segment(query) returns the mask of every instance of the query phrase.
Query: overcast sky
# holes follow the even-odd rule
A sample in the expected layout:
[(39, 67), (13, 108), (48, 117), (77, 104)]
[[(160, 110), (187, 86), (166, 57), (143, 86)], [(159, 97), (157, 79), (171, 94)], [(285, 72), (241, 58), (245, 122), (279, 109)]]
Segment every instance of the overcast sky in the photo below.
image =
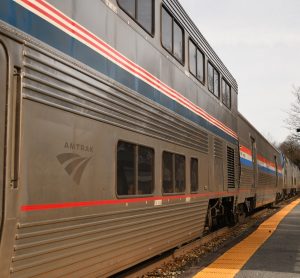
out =
[(269, 139), (282, 142), (290, 132), (285, 127), (284, 121), (287, 117), (287, 112), (294, 99), (292, 95), (293, 86), (300, 86), (300, 0), (221, 0), (217, 1), (197, 0), (180, 0), (180, 2), (199, 29), (237, 81), (239, 88), (239, 111), (262, 133)]

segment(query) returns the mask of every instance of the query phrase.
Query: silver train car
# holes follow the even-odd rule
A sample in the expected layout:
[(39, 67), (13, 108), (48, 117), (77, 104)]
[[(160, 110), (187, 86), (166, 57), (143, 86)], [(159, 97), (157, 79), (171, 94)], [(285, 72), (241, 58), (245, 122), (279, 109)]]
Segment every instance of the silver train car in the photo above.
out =
[(239, 192), (237, 214), (243, 214), (248, 213), (261, 206), (279, 201), (296, 195), (299, 190), (300, 183), (299, 179), (300, 169), (287, 158), (275, 147), (243, 116), (239, 112), (238, 119), (238, 128), (240, 151), (240, 165)]
[(284, 180), (282, 194), (284, 195), (281, 197), (287, 197), (295, 195), (296, 193), (300, 191), (300, 179), (299, 181), (300, 175), (299, 168), (295, 165), (287, 158), (285, 158), (284, 176)]
[[(274, 201), (283, 191), (283, 168), (280, 154), (254, 131), (255, 144), (251, 145), (246, 134), (251, 127), (239, 114), (237, 108), (238, 87), (235, 80), (183, 9), (177, 0), (92, 0), (88, 1), (28, 0), (0, 0), (0, 122), (0, 277), (107, 277), (167, 250), (202, 235), (204, 231), (222, 225), (233, 223), (248, 210)], [(267, 164), (262, 174), (259, 161)], [(286, 175), (299, 175), (294, 167), (293, 174), (289, 170)], [(239, 157), (244, 150), (249, 156)], [(292, 180), (298, 185), (299, 177)]]
[[(238, 197), (242, 199), (237, 203), (243, 204), (241, 210), (248, 212), (260, 206), (274, 202), (281, 198), (283, 185), (284, 164), (283, 157), (278, 149), (274, 147), (248, 122), (246, 118), (239, 114), (238, 121), (240, 152), (241, 171), (240, 182), (240, 193)], [(245, 197), (246, 201), (242, 202)]]

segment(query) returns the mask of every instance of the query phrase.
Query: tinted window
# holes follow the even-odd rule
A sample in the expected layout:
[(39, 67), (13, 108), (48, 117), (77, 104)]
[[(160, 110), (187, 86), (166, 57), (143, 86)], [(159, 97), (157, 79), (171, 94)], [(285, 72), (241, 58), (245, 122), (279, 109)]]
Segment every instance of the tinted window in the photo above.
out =
[(148, 32), (148, 33), (153, 34), (154, 26), (154, 22), (153, 20), (154, 16), (153, 11), (154, 13), (154, 0), (118, 0), (119, 6), (132, 18)]
[(214, 89), (213, 91), (215, 96), (219, 97), (219, 74), (214, 68)]
[(208, 88), (215, 96), (219, 97), (219, 74), (217, 70), (209, 63), (208, 64)]
[(152, 194), (154, 187), (154, 150), (150, 148), (129, 143), (120, 141), (117, 147), (117, 195), (131, 195)]
[(185, 157), (181, 155), (175, 155), (175, 192), (179, 193), (180, 192), (184, 192), (185, 190)]
[(171, 153), (167, 152), (163, 152), (163, 193), (181, 193), (185, 191), (185, 158), (184, 156)]
[(119, 142), (117, 149), (117, 191), (118, 195), (133, 195), (136, 193), (135, 190), (135, 149), (133, 144), (131, 144), (123, 142)]
[(197, 58), (196, 47), (192, 41), (189, 41), (189, 64), (190, 72), (194, 75), (196, 76), (196, 62)]
[(135, 18), (135, 0), (118, 0), (118, 2), (121, 8), (133, 18)]
[(190, 167), (191, 173), (190, 172), (191, 179), (191, 192), (197, 192), (198, 190), (198, 160), (194, 158), (192, 158), (191, 161), (191, 169)]
[(137, 0), (137, 8), (136, 6), (137, 12), (137, 20), (148, 32), (152, 34), (153, 32), (153, 0)]
[(184, 44), (184, 35), (183, 30), (168, 11), (163, 7), (162, 8), (162, 29), (161, 38), (163, 47), (167, 49), (176, 59), (182, 63), (183, 62)]
[(163, 163), (162, 167), (163, 173), (163, 192), (166, 193), (173, 193), (173, 158), (172, 154), (167, 152), (163, 152), (163, 159), (162, 163)]
[(212, 92), (214, 92), (214, 70), (211, 64), (209, 62), (208, 65), (208, 89)]
[(167, 11), (163, 8), (162, 9), (162, 43), (165, 48), (170, 52), (172, 52), (172, 23), (173, 19), (172, 18)]
[(182, 62), (183, 60), (183, 31), (181, 27), (174, 21), (174, 42), (173, 53), (176, 58), (180, 61)]
[(231, 108), (231, 89), (228, 83), (223, 79), (222, 80), (222, 100), (225, 105), (229, 108)]
[(197, 48), (197, 79), (201, 81), (203, 84), (204, 80), (204, 56), (202, 52), (200, 52)]
[(141, 194), (150, 194), (153, 192), (154, 184), (154, 153), (153, 149), (145, 147), (139, 146), (138, 157), (138, 193)]
[(190, 40), (189, 43), (189, 59), (190, 71), (197, 79), (203, 83), (204, 83), (204, 56), (202, 52), (198, 49), (194, 43)]

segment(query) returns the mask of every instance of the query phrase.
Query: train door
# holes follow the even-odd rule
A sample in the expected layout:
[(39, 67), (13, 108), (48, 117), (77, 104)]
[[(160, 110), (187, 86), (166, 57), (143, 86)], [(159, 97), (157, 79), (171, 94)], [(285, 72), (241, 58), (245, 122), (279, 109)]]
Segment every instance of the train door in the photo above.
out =
[(251, 136), (250, 139), (251, 137), (251, 146), (252, 160), (253, 174), (253, 178), (252, 187), (256, 187), (257, 173), (257, 158), (256, 147), (256, 143), (255, 139)]
[(6, 116), (6, 108), (7, 86), (7, 82), (8, 62), (7, 55), (6, 51), (0, 40), (0, 242), (1, 240), (1, 234), (3, 222), (4, 204), (4, 174), (5, 152), (5, 132), (6, 124), (5, 126)]

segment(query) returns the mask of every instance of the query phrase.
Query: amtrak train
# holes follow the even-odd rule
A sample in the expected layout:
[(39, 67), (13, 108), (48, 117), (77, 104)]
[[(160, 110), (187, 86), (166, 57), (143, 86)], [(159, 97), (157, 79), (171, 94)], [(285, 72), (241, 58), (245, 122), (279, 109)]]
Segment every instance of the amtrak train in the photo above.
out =
[(192, 21), (177, 0), (74, 0), (70, 1), (52, 0), (0, 0), (0, 277), (107, 277), (176, 246), (201, 236), (205, 232), (221, 225), (234, 223), (255, 209), (297, 193), (300, 183), (299, 170), (262, 136), (238, 111), (238, 87), (237, 82)]

